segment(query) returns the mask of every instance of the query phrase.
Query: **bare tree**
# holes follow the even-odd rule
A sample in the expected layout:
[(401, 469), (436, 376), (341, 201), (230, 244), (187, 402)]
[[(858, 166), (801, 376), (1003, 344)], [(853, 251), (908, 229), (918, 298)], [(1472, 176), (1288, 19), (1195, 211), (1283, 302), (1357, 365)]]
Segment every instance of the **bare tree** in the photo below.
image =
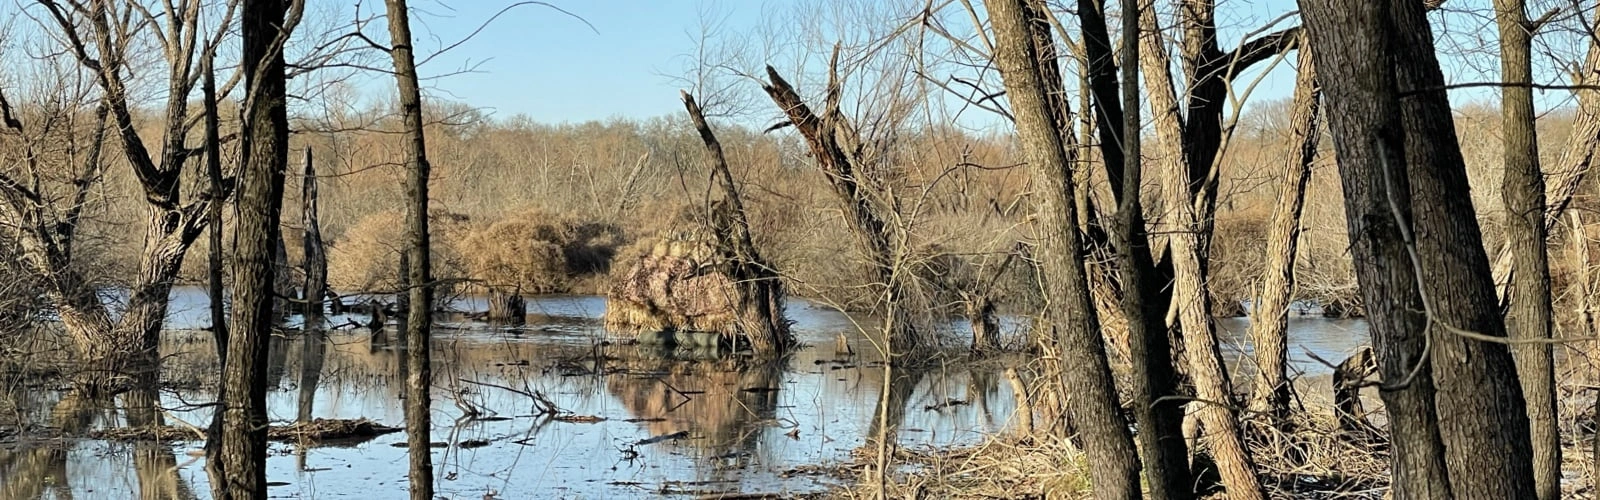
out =
[(407, 382), (405, 411), (410, 461), (411, 498), (415, 500), (431, 500), (434, 492), (430, 443), (430, 408), (431, 370), (430, 349), (434, 284), (431, 277), (428, 186), (430, 166), (427, 155), (421, 97), (412, 43), (413, 39), (406, 0), (386, 0), (391, 44), (389, 50), (393, 63), (405, 133), (404, 155), (405, 159), (407, 204), (406, 216), (408, 260), (406, 290), (410, 306), (406, 309)]
[(995, 36), (995, 61), (1001, 71), (1024, 150), (1042, 200), (1038, 228), (1042, 236), (1039, 254), (1048, 299), (1058, 308), (1049, 315), (1062, 352), (1066, 386), (1072, 389), (1067, 401), (1090, 460), (1097, 465), (1090, 470), (1097, 498), (1140, 498), (1138, 459), (1127, 426), (1117, 407), (1117, 399), (1096, 314), (1089, 295), (1073, 197), (1070, 166), (1062, 140), (1061, 121), (1054, 117), (1040, 69), (1039, 49), (1029, 28), (1030, 20), (1044, 16), (1022, 0), (995, 0), (986, 2)]
[(266, 499), (266, 436), (269, 423), (266, 402), (269, 345), (275, 325), (273, 305), (276, 287), (275, 252), (282, 243), (280, 221), (288, 156), (287, 90), (283, 49), (303, 11), (304, 1), (263, 0), (246, 2), (241, 11), (242, 66), (246, 88), (241, 136), (243, 140), (235, 228), (233, 326), (220, 388), (222, 411), (220, 458), (222, 486), (216, 492), (228, 499)]
[[(199, 122), (188, 114), (188, 100), (198, 79), (195, 57), (203, 35), (211, 46), (224, 34), (232, 15), (232, 3), (212, 33), (204, 33), (200, 13), (210, 5), (202, 0), (165, 1), (163, 15), (157, 15), (136, 2), (65, 0), (35, 0), (47, 13), (43, 18), (79, 66), (95, 80), (121, 150), (139, 182), (147, 206), (145, 243), (124, 313), (114, 319), (94, 289), (72, 265), (72, 233), (78, 222), (75, 209), (40, 208), (52, 204), (28, 185), (9, 179), (0, 180), (0, 187), (9, 197), (26, 202), (13, 216), (29, 222), (22, 238), (23, 256), (47, 282), (47, 292), (64, 325), (94, 369), (86, 370), (85, 387), (115, 384), (121, 378), (100, 376), (107, 370), (118, 373), (140, 354), (152, 352), (165, 318), (169, 292), (186, 251), (209, 221), (210, 205), (222, 198), (208, 195), (185, 203), (181, 195), (179, 177), (187, 160), (203, 151), (186, 145), (187, 132)], [(153, 40), (165, 60), (167, 70), (162, 145), (154, 154), (137, 132), (128, 85), (130, 47)], [(85, 193), (98, 181), (98, 175), (86, 177), (77, 187)]]

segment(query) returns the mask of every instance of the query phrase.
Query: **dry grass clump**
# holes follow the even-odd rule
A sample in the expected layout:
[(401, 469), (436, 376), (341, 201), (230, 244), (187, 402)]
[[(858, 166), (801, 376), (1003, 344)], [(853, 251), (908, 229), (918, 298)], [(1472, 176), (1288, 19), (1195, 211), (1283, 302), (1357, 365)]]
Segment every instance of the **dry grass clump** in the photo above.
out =
[[(1087, 463), (1082, 452), (1061, 440), (1016, 439), (998, 436), (980, 445), (966, 448), (951, 448), (931, 450), (898, 450), (893, 458), (892, 471), (899, 465), (910, 465), (910, 472), (892, 473), (884, 487), (889, 498), (998, 499), (1042, 498), (1055, 499), (1091, 498), (1092, 494)], [(841, 497), (876, 498), (878, 486), (872, 466), (862, 464), (874, 462), (877, 458), (858, 456), (855, 467), (862, 478), (851, 490), (838, 492)]]
[(475, 225), (456, 243), (456, 253), (462, 256), (468, 278), (485, 288), (500, 290), (518, 290), (530, 293), (566, 292), (581, 289), (584, 278), (605, 273), (623, 240), (622, 229), (610, 224), (580, 220), (575, 216), (555, 214), (537, 209), (522, 209), (488, 223)]
[(735, 299), (738, 293), (732, 280), (723, 273), (709, 270), (717, 265), (716, 245), (708, 239), (691, 235), (678, 235), (664, 238), (642, 240), (629, 248), (619, 262), (627, 266), (614, 275), (607, 293), (606, 328), (612, 331), (634, 334), (670, 330), (713, 332), (731, 335), (738, 334), (738, 319)]
[[(405, 244), (405, 216), (400, 211), (386, 211), (368, 215), (346, 230), (341, 237), (329, 240), (328, 263), (328, 281), (331, 288), (344, 292), (397, 290), (401, 281), (398, 264)], [(436, 278), (446, 280), (462, 276), (462, 268), (456, 246), (450, 242), (458, 241), (468, 222), (465, 216), (441, 211), (430, 213), (430, 221), (433, 274)]]

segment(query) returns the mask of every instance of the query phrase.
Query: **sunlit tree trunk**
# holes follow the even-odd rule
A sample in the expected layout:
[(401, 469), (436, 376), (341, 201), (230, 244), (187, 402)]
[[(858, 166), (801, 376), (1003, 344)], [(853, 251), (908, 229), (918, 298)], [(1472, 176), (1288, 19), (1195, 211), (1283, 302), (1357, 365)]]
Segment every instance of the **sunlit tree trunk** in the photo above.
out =
[[(1191, 173), (1200, 157), (1185, 147), (1185, 126), (1170, 73), (1170, 62), (1157, 24), (1154, 1), (1144, 0), (1141, 23), (1145, 47), (1140, 53), (1157, 138), (1160, 145), (1158, 164), (1162, 166), (1162, 189), (1169, 213), (1169, 251), (1174, 265), (1173, 302), (1177, 310), (1186, 363), (1199, 401), (1191, 403), (1202, 425), (1201, 441), (1210, 452), (1230, 499), (1260, 499), (1263, 493), (1234, 411), (1236, 406), (1213, 323), (1207, 278), (1206, 246), (1211, 228), (1206, 190), (1194, 191)], [(1187, 123), (1190, 131), (1207, 128), (1206, 120), (1194, 118), (1195, 110), (1191, 110), (1191, 121)]]
[(1061, 352), (1065, 386), (1071, 388), (1067, 401), (1089, 460), (1096, 465), (1090, 472), (1097, 498), (1118, 499), (1141, 498), (1139, 466), (1132, 438), (1118, 408), (1117, 397), (1095, 311), (1088, 291), (1071, 185), (1071, 172), (1058, 123), (1053, 117), (1039, 66), (1038, 50), (1028, 28), (1030, 15), (1039, 15), (1021, 0), (995, 0), (986, 2), (995, 34), (995, 61), (1001, 71), (1026, 157), (1043, 201), (1037, 226), (1042, 238), (1038, 256), (1043, 270), (1046, 298), (1057, 308), (1049, 315)]
[(431, 312), (433, 301), (433, 285), (430, 270), (428, 211), (428, 183), (430, 167), (426, 152), (422, 106), (406, 0), (387, 0), (387, 9), (391, 42), (390, 54), (393, 62), (404, 128), (407, 205), (406, 213), (408, 266), (405, 292), (411, 305), (406, 312), (406, 402), (405, 411), (410, 459), (409, 475), (412, 500), (429, 500), (433, 498), (433, 469), (429, 444), (431, 434), (430, 401), (431, 370), (430, 355)]
[[(1513, 257), (1507, 331), (1513, 338), (1537, 341), (1550, 338), (1552, 333), (1552, 313), (1545, 213), (1545, 185), (1539, 159), (1532, 89), (1526, 85), (1532, 83), (1532, 26), (1527, 18), (1525, 0), (1496, 0), (1494, 4), (1500, 37), (1502, 80), (1511, 85), (1501, 88), (1504, 170), (1502, 190), (1507, 216), (1505, 232)], [(1539, 500), (1559, 499), (1561, 489), (1560, 436), (1557, 428), (1554, 371), (1551, 345), (1543, 343), (1525, 343), (1514, 346), (1512, 352), (1526, 401), (1533, 451), (1534, 482)]]
[(1266, 414), (1280, 426), (1288, 415), (1292, 389), (1287, 378), (1287, 351), (1288, 312), (1295, 285), (1294, 271), (1306, 191), (1319, 142), (1319, 101), (1315, 66), (1310, 50), (1305, 47), (1302, 35), (1296, 84), (1290, 110), (1288, 150), (1293, 152), (1285, 163), (1277, 202), (1274, 206), (1266, 239), (1264, 270), (1251, 313), (1251, 337), (1254, 342), (1258, 372), (1252, 398), (1252, 409)]

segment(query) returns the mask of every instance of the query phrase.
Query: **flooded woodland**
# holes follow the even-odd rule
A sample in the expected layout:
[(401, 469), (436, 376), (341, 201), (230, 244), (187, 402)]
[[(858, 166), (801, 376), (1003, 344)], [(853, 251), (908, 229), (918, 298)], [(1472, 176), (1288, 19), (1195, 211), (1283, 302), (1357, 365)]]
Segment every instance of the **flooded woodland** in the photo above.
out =
[(1594, 498), (1600, 495), (1600, 329), (1596, 317), (1596, 159), (1600, 150), (1600, 3), (1549, 0), (1281, 1), (812, 0), (745, 2), (354, 0), (0, 0), (0, 499), (447, 498), (1283, 499)]
[[(603, 330), (604, 297), (556, 294), (529, 299), (525, 325), (511, 326), (468, 318), (487, 309), (482, 298), (457, 300), (438, 319), (434, 339), (434, 462), (442, 478), (437, 494), (452, 498), (611, 498), (662, 495), (689, 498), (727, 494), (817, 495), (854, 481), (850, 466), (888, 424), (890, 439), (917, 453), (978, 444), (1011, 428), (1016, 402), (1004, 368), (1029, 363), (1007, 358), (889, 370), (854, 321), (834, 309), (797, 298), (786, 309), (798, 339), (809, 346), (779, 360), (756, 360), (711, 348), (677, 348), (638, 344)], [(15, 432), (0, 439), (0, 498), (210, 498), (201, 440), (217, 385), (218, 360), (205, 324), (206, 298), (202, 289), (190, 287), (174, 291), (159, 384), (105, 401), (74, 400), (57, 382), (8, 372), (0, 422)], [(268, 413), (273, 427), (325, 419), (368, 420), (379, 430), (324, 440), (275, 439), (266, 462), (270, 498), (384, 498), (403, 495), (407, 487), (403, 425), (403, 353), (362, 326), (274, 336), (268, 357)], [(1328, 371), (1306, 356), (1336, 358), (1365, 341), (1362, 321), (1298, 317), (1291, 342), (1311, 353), (1296, 356), (1296, 368), (1315, 381), (1326, 379)], [(171, 428), (157, 439), (131, 438), (117, 430), (155, 425)], [(365, 323), (364, 314), (328, 317), (331, 324)], [(1243, 355), (1250, 347), (1239, 332), (1228, 346)], [(1009, 322), (1005, 336), (1022, 335), (1020, 322)], [(950, 322), (950, 335), (965, 335), (959, 322)], [(841, 333), (850, 349), (838, 350)]]

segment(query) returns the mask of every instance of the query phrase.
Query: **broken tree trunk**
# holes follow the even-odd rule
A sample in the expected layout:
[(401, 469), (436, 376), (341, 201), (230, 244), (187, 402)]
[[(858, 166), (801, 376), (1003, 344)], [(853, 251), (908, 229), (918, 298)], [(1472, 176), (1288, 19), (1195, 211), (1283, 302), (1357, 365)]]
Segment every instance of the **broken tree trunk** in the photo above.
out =
[(324, 301), (327, 294), (327, 265), (325, 248), (320, 229), (317, 182), (312, 149), (308, 146), (304, 152), (304, 159), (302, 183), (303, 264), (305, 279), (303, 290), (304, 305), (303, 309), (304, 327), (309, 330), (322, 328), (325, 317)]
[(1351, 436), (1363, 439), (1377, 436), (1380, 432), (1368, 422), (1364, 408), (1360, 398), (1360, 390), (1366, 385), (1365, 380), (1376, 371), (1376, 364), (1372, 357), (1372, 349), (1364, 347), (1335, 367), (1332, 379), (1334, 393), (1334, 404), (1339, 430)]
[(860, 164), (858, 155), (851, 154), (863, 143), (855, 128), (848, 123), (840, 109), (841, 84), (838, 80), (837, 65), (839, 48), (836, 44), (832, 57), (823, 113), (819, 116), (804, 101), (792, 86), (770, 66), (766, 68), (768, 82), (762, 87), (807, 142), (817, 166), (836, 195), (859, 246), (873, 267), (875, 286), (883, 287), (885, 310), (889, 312), (890, 358), (903, 359), (909, 354), (936, 347), (937, 340), (932, 333), (913, 324), (911, 314), (902, 304), (908, 296), (908, 277), (897, 271), (895, 230), (888, 223), (893, 208), (877, 200), (889, 195), (883, 192), (884, 174), (880, 166)]
[(721, 145), (707, 122), (701, 109), (689, 92), (680, 92), (683, 102), (712, 160), (712, 166), (723, 195), (722, 202), (714, 205), (721, 209), (712, 214), (713, 228), (720, 247), (726, 255), (728, 273), (737, 292), (734, 302), (737, 328), (746, 336), (753, 350), (762, 355), (778, 355), (788, 350), (794, 342), (783, 309), (784, 290), (778, 275), (769, 262), (762, 258), (754, 244), (746, 212)]

